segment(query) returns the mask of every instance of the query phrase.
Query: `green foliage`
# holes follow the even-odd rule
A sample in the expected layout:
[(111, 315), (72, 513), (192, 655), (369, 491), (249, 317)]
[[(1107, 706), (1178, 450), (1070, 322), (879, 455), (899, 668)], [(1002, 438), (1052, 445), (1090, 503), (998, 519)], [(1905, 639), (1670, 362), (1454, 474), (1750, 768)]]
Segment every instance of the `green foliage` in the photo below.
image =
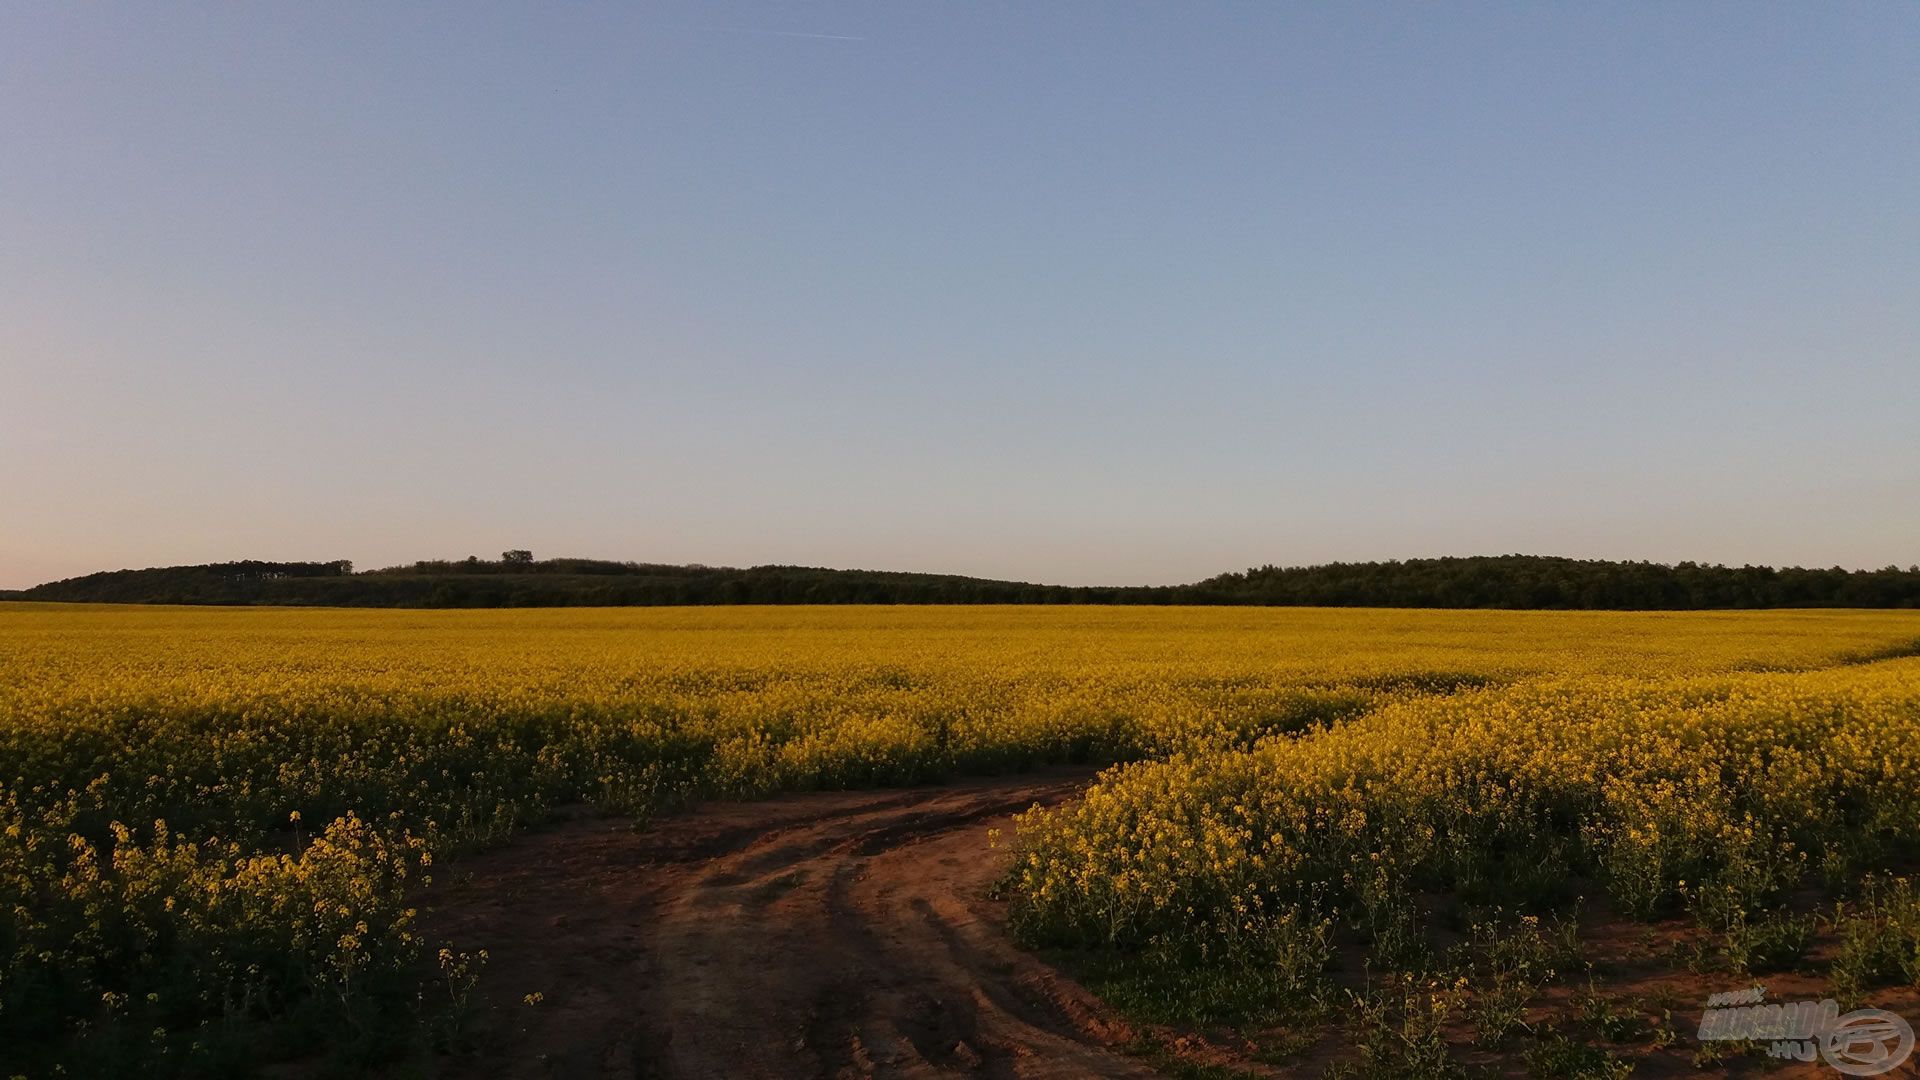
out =
[(1509, 919), (1498, 911), (1472, 924), (1468, 939), (1452, 950), (1451, 966), (1468, 980), (1472, 992), (1468, 1009), (1477, 1045), (1499, 1048), (1515, 1035), (1529, 1030), (1525, 1019), (1529, 1003), (1569, 965), (1577, 961), (1574, 924), (1570, 918), (1548, 928), (1535, 915)]
[(1323, 1013), (1333, 991), (1324, 974), (1333, 954), (1332, 921), (1294, 908), (1273, 916), (1258, 916), (1231, 930), (1162, 936), (1139, 950), (1103, 950), (1081, 961), (1087, 983), (1094, 992), (1129, 1015), (1153, 1023), (1263, 1024)]
[(1833, 923), (1840, 941), (1829, 972), (1837, 990), (1850, 1000), (1858, 1000), (1867, 989), (1897, 982), (1920, 987), (1920, 891), (1909, 878), (1871, 876), (1863, 880), (1857, 902), (1837, 904)]
[[(1869, 571), (1708, 565), (1686, 562), (1673, 565), (1510, 555), (1287, 567), (1265, 566), (1200, 581), (1194, 588), (1246, 603), (1450, 608), (1655, 609), (1764, 608), (1804, 606), (1920, 607), (1920, 567)], [(1912, 655), (1909, 648), (1891, 655)]]
[(1461, 1014), (1466, 998), (1464, 981), (1449, 984), (1438, 979), (1395, 974), (1381, 986), (1355, 998), (1359, 1058), (1346, 1072), (1355, 1080), (1454, 1080), (1468, 1075), (1447, 1046), (1446, 1027)]
[[(354, 574), (350, 563), (269, 563), (256, 561), (105, 572), (40, 585), (19, 594), (26, 599), (57, 601), (431, 607), (833, 603), (1230, 604), (1450, 608), (1634, 610), (1807, 607), (1920, 607), (1920, 568), (1863, 571), (1602, 561), (1516, 555), (1285, 567), (1265, 566), (1175, 587), (1066, 587), (945, 575), (781, 566), (738, 568), (655, 564), (567, 558), (535, 561), (529, 551), (516, 548), (495, 559), (434, 560)], [(1864, 660), (1915, 654), (1918, 641), (1863, 655)]]
[(1555, 1031), (1546, 1040), (1526, 1052), (1525, 1059), (1531, 1075), (1542, 1080), (1623, 1080), (1634, 1072), (1634, 1063), (1622, 1060), (1602, 1049), (1576, 1041)]

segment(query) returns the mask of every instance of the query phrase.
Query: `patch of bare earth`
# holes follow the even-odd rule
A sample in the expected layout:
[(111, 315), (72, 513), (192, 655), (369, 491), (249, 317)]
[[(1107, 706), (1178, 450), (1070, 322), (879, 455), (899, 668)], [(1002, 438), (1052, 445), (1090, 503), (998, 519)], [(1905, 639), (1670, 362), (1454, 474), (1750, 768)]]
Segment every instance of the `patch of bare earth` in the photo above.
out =
[(580, 821), (525, 836), (506, 848), (461, 860), (436, 894), (428, 935), (491, 952), (480, 985), (479, 1047), (474, 1054), (442, 1058), (443, 1075), (483, 1077), (827, 1077), (982, 1075), (992, 1077), (1157, 1076), (1119, 1049), (1133, 1034), (1082, 988), (1010, 943), (1001, 906), (987, 896), (1007, 857), (989, 847), (988, 829), (1010, 832), (1013, 813), (1073, 796), (1089, 779), (1082, 771), (1037, 773), (904, 790), (799, 794), (759, 802), (709, 805), (636, 831), (616, 821)]

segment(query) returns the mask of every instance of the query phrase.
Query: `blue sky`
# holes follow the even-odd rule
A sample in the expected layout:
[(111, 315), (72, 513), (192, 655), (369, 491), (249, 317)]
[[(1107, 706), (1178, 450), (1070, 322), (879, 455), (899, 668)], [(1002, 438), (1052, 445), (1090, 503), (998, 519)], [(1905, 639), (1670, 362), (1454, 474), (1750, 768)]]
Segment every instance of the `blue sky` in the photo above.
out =
[(10, 5), (0, 9), (0, 587), (106, 568), (234, 558), (351, 558), (363, 566), (503, 550), (721, 564), (780, 562), (961, 572), (1069, 583), (1178, 582), (1252, 564), (1502, 552), (1858, 566), (1920, 563), (1920, 7), (1910, 4), (1022, 4)]

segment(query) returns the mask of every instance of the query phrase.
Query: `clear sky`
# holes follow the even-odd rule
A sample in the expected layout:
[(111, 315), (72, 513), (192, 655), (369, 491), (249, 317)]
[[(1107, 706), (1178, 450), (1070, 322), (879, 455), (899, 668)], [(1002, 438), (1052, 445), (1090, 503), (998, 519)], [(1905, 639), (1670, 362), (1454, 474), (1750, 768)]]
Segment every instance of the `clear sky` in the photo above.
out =
[(108, 568), (241, 558), (349, 558), (364, 566), (526, 547), (540, 555), (935, 570), (1068, 583), (1170, 583), (1254, 564), (1486, 553), (1861, 566), (1920, 563), (1920, 4), (1172, 4), (1020, 3), (394, 4), (10, 4), (0, 7), (0, 587)]

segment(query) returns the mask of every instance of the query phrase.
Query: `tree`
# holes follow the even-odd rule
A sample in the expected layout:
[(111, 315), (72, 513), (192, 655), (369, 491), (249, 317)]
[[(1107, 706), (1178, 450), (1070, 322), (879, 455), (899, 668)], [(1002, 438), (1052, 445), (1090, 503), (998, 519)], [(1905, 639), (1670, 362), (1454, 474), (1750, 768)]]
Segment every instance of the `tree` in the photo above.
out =
[(531, 551), (523, 549), (515, 549), (502, 552), (502, 562), (511, 565), (530, 565), (534, 560)]

